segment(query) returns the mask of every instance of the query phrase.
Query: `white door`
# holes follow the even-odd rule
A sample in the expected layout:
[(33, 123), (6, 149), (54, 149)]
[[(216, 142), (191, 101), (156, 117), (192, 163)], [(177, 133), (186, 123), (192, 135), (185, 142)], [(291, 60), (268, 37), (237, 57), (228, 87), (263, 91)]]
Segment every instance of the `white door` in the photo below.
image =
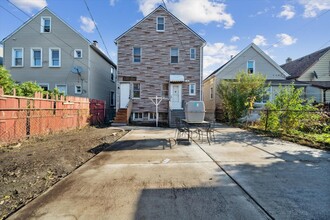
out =
[(171, 109), (182, 109), (182, 85), (180, 84), (171, 84), (171, 96), (170, 100), (171, 104)]
[(130, 94), (130, 84), (128, 83), (121, 83), (120, 86), (120, 108), (127, 108), (128, 102), (129, 102)]

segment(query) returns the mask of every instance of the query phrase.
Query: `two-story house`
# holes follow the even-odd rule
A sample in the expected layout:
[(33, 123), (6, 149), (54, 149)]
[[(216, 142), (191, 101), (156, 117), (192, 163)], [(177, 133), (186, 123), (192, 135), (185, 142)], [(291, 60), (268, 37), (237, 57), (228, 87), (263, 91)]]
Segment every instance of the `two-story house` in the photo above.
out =
[(303, 82), (307, 83), (311, 85), (306, 88), (306, 95), (308, 98), (312, 98), (317, 102), (330, 103), (330, 47), (327, 47), (292, 61), (289, 57), (286, 63), (280, 66), (287, 72), (291, 75), (287, 79), (293, 79), (297, 82)]
[[(280, 85), (284, 86), (290, 84), (294, 81), (285, 79), (290, 75), (284, 70), (273, 60), (255, 44), (252, 43), (244, 49), (226, 63), (220, 67), (203, 80), (203, 98), (206, 110), (206, 119), (213, 120), (217, 118), (221, 118), (222, 111), (221, 101), (216, 90), (220, 80), (226, 79), (227, 80), (234, 80), (237, 74), (242, 71), (252, 75), (252, 74), (261, 73), (266, 77), (266, 83), (271, 85), (270, 86), (267, 93), (262, 100), (256, 100), (255, 107), (259, 108), (263, 106), (263, 104), (269, 100), (273, 100), (279, 90)], [(303, 83), (296, 83), (297, 88), (307, 86)]]
[(155, 106), (150, 99), (157, 96), (164, 98), (158, 107), (159, 111), (159, 120), (164, 123), (174, 127), (176, 118), (184, 118), (184, 110), (185, 104), (189, 101), (200, 101), (202, 98), (202, 81), (203, 47), (206, 41), (203, 39), (175, 16), (162, 6), (159, 6), (147, 16), (117, 38), (115, 42), (118, 48), (118, 67), (117, 114), (115, 122), (128, 123), (128, 117), (134, 124), (154, 123), (156, 116)]
[(116, 73), (116, 66), (98, 47), (96, 42), (92, 43), (84, 37), (46, 7), (36, 14), (7, 37), (2, 40), (4, 52), (4, 66), (10, 73), (15, 81), (19, 82), (31, 81), (35, 81), (46, 90), (52, 90), (56, 88), (65, 95), (86, 97), (94, 99), (105, 100), (107, 104), (107, 116), (110, 120), (114, 115), (115, 111)]

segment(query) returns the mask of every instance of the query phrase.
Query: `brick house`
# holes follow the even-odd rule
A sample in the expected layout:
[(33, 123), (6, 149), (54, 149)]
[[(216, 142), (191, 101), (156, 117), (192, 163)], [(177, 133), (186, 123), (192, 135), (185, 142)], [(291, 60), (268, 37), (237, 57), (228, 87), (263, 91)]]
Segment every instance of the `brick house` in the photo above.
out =
[(154, 124), (156, 118), (155, 109), (155, 104), (149, 99), (156, 96), (166, 98), (159, 104), (159, 121), (174, 127), (176, 118), (184, 118), (184, 108), (186, 102), (195, 100), (202, 100), (202, 87), (203, 49), (206, 41), (161, 5), (152, 12), (124, 33), (118, 37), (115, 41), (118, 47), (118, 58), (117, 69), (118, 73), (116, 106), (117, 112), (115, 123), (123, 123), (127, 124), (129, 120), (134, 124)]

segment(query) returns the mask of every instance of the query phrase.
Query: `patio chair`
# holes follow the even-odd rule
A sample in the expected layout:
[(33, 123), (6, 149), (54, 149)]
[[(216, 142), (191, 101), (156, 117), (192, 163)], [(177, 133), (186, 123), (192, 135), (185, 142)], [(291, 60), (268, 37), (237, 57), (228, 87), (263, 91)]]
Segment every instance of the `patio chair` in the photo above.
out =
[(189, 130), (182, 122), (180, 118), (176, 118), (175, 120), (176, 124), (176, 136), (175, 134), (176, 140), (180, 135), (181, 137), (185, 134), (189, 135), (188, 134)]

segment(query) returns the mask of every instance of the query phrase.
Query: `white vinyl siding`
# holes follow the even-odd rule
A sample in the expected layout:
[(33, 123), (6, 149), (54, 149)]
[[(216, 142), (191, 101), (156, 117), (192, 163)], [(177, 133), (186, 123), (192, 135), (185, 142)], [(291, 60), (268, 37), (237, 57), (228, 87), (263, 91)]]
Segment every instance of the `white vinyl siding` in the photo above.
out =
[(61, 67), (61, 49), (59, 48), (50, 48), (49, 51), (49, 67)]
[(31, 48), (31, 67), (42, 67), (42, 48)]
[(24, 49), (22, 48), (13, 48), (12, 51), (12, 67), (23, 67), (24, 65)]

